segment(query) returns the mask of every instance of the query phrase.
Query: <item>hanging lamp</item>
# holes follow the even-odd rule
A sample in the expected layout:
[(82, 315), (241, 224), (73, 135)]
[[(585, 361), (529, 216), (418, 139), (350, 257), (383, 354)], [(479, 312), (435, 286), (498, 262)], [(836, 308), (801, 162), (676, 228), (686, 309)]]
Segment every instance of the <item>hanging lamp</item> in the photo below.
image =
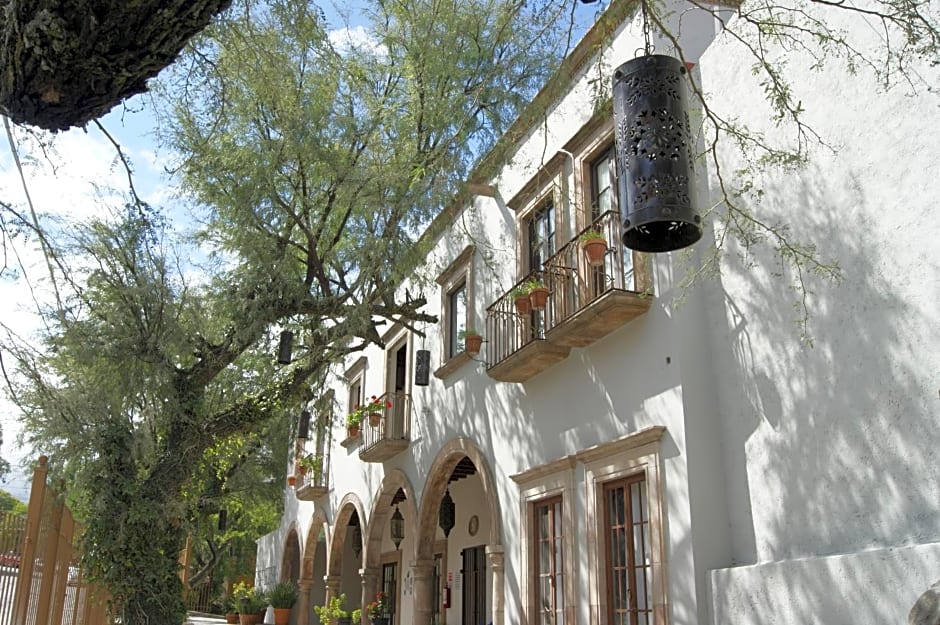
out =
[(395, 510), (390, 520), (390, 530), (391, 538), (397, 550), (398, 549), (405, 536), (404, 531), (404, 520), (397, 504), (396, 505)]
[(291, 363), (292, 359), (292, 350), (293, 332), (289, 330), (283, 330), (280, 335), (277, 360), (278, 364), (286, 365)]
[(455, 509), (455, 503), (449, 493), (449, 489), (447, 489), (440, 505), (439, 514), (439, 525), (444, 532), (446, 538), (455, 525), (456, 518)]
[(647, 3), (643, 1), (641, 5), (645, 45), (644, 54), (619, 66), (613, 76), (613, 100), (616, 144), (615, 159), (617, 168), (620, 205), (624, 208), (623, 243), (628, 248), (643, 252), (668, 252), (692, 245), (702, 237), (702, 220), (694, 208), (694, 189), (693, 144), (684, 79), (687, 70), (680, 60), (670, 56), (653, 54)]

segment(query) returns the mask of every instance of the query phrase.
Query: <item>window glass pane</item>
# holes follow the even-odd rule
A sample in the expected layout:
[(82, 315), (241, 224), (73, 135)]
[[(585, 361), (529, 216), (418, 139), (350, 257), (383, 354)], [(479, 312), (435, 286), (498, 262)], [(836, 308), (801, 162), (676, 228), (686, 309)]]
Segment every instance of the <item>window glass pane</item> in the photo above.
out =
[(449, 321), (448, 336), (448, 357), (453, 357), (463, 351), (463, 342), (460, 338), (460, 333), (466, 329), (467, 310), (466, 291), (466, 284), (462, 283), (449, 293), (448, 298), (448, 317)]
[(594, 196), (592, 199), (592, 221), (605, 212), (611, 210), (611, 201), (612, 191), (610, 183), (610, 159), (612, 153), (609, 151), (594, 163), (592, 172)]

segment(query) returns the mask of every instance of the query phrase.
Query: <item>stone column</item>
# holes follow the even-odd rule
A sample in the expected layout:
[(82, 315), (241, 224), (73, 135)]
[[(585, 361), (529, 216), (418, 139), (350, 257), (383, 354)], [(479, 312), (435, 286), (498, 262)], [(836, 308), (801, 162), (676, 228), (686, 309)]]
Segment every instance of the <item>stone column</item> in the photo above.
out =
[(414, 579), (413, 609), (414, 619), (414, 625), (430, 625), (435, 606), (432, 605), (433, 597), (433, 577), (434, 559), (421, 559), (411, 563)]
[(492, 625), (504, 625), (504, 603), (505, 599), (504, 592), (504, 549), (502, 545), (488, 545), (485, 550), (492, 577), (491, 595), (492, 597)]
[(342, 578), (339, 576), (328, 576), (330, 575), (324, 577), (325, 587), (325, 604), (329, 604), (331, 598), (340, 594), (339, 590), (340, 590)]
[(365, 607), (375, 599), (376, 595), (379, 591), (378, 586), (379, 579), (378, 570), (374, 568), (364, 568), (359, 571), (361, 577), (362, 589), (362, 595), (358, 606), (362, 611), (361, 617), (360, 621), (361, 625), (369, 625), (369, 619)]
[(310, 597), (313, 587), (313, 580), (305, 578), (298, 581), (298, 596), (295, 608), (295, 613), (297, 617), (296, 621), (296, 625), (309, 625), (309, 616), (312, 610), (310, 603)]

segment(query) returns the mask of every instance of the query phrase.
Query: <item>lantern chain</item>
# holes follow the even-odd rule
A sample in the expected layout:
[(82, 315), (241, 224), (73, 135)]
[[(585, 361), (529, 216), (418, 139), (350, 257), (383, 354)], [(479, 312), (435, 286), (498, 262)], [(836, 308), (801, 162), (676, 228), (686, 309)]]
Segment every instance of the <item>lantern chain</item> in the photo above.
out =
[(644, 52), (647, 56), (652, 54), (654, 50), (651, 40), (651, 33), (650, 22), (648, 12), (648, 4), (646, 0), (642, 0), (641, 3), (642, 28), (644, 39)]

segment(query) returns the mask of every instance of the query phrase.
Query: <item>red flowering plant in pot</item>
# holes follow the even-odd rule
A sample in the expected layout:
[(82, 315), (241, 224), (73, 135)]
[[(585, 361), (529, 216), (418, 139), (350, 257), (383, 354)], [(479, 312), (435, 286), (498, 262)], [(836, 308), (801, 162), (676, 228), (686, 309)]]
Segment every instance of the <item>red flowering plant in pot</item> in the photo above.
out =
[(387, 625), (389, 621), (389, 606), (384, 592), (380, 592), (376, 594), (376, 599), (366, 606), (367, 613), (373, 625)]
[(363, 415), (368, 415), (369, 421), (369, 425), (372, 427), (377, 427), (379, 426), (384, 415), (384, 410), (392, 408), (392, 403), (387, 400), (383, 402), (373, 395), (369, 403), (368, 403), (359, 409)]

